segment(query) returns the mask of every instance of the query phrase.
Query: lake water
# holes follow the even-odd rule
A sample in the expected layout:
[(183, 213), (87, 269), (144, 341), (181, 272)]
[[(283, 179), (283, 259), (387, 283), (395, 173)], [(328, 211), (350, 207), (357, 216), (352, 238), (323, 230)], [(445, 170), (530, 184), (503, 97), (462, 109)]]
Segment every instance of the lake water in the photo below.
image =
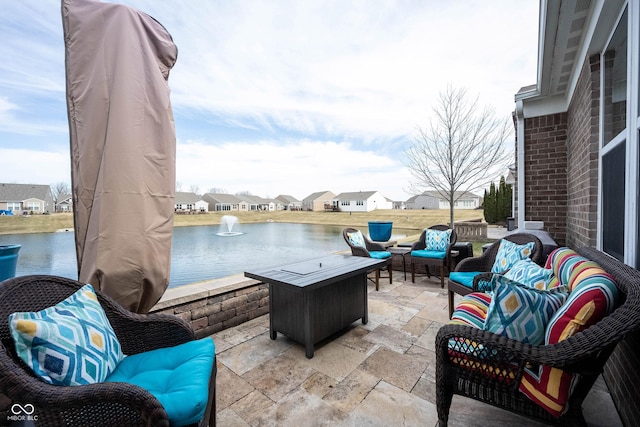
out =
[[(217, 236), (220, 226), (175, 227), (173, 233), (170, 287), (242, 273), (246, 270), (273, 266), (306, 260), (349, 249), (343, 238), (341, 226), (279, 223), (256, 223), (254, 224), (236, 224), (232, 231), (239, 231), (244, 234), (229, 237)], [(77, 267), (74, 234), (68, 232), (9, 235), (0, 235), (0, 245), (13, 244), (21, 244), (16, 275), (39, 274), (47, 274), (77, 279)], [(404, 236), (394, 233), (392, 239)]]

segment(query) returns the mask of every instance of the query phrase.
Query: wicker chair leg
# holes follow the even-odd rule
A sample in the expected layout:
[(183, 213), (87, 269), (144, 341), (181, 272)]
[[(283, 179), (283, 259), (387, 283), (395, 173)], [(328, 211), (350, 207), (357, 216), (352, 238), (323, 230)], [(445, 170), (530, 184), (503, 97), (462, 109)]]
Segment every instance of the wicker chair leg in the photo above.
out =
[(379, 289), (379, 283), (380, 273), (380, 269), (377, 268), (375, 271), (375, 283), (376, 291), (380, 290)]
[(446, 427), (448, 422), (449, 412), (452, 401), (453, 395), (452, 391), (447, 391), (440, 387), (436, 387), (436, 405), (438, 417), (438, 427)]
[(455, 295), (453, 291), (449, 290), (448, 291), (448, 299), (449, 317), (451, 320), (454, 309), (454, 301)]
[(392, 265), (391, 261), (388, 265), (389, 282), (391, 285), (392, 283)]
[(415, 283), (415, 264), (412, 260), (411, 265), (411, 277), (412, 283)]
[(444, 270), (444, 265), (441, 265), (440, 268), (440, 276), (441, 288), (444, 288), (444, 274), (445, 268)]

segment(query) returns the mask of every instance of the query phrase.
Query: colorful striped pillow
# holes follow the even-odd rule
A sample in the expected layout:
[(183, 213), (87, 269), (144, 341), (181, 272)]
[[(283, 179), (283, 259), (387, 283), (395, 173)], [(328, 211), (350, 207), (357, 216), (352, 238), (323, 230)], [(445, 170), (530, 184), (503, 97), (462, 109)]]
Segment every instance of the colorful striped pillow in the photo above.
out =
[(473, 292), (463, 297), (453, 313), (450, 322), (452, 324), (457, 324), (475, 327), (479, 329), (483, 328), (491, 301), (491, 297), (489, 294), (482, 292)]
[[(618, 290), (612, 277), (595, 263), (585, 258), (568, 248), (561, 248), (550, 254), (547, 264), (557, 275), (557, 281), (566, 283), (571, 290), (567, 300), (553, 316), (546, 327), (544, 344), (551, 345), (560, 342), (598, 322), (614, 310), (618, 301)], [(577, 376), (556, 368), (542, 366), (525, 370), (519, 390), (555, 417), (561, 416), (567, 409), (566, 405), (573, 389)]]

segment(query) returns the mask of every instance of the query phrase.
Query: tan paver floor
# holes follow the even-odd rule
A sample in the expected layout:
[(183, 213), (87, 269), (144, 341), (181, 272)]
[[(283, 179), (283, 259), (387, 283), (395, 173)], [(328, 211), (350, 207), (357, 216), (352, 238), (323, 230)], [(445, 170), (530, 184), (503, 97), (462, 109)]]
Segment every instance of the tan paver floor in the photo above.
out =
[[(358, 321), (332, 339), (316, 345), (314, 357), (307, 360), (303, 346), (279, 334), (276, 340), (269, 339), (267, 315), (213, 335), (216, 346), (218, 372), (217, 381), (217, 426), (434, 426), (438, 424), (435, 403), (435, 365), (434, 342), (436, 333), (440, 326), (448, 321), (446, 290), (441, 289), (437, 278), (418, 277), (414, 285), (410, 280), (404, 282), (402, 272), (394, 272), (394, 284), (389, 284), (387, 279), (382, 279), (379, 293), (369, 282), (369, 322), (365, 325)], [(491, 406), (455, 395), (450, 413), (449, 426), (539, 426), (544, 425)], [(590, 426), (622, 426), (604, 381), (599, 379), (584, 404), (584, 414)]]

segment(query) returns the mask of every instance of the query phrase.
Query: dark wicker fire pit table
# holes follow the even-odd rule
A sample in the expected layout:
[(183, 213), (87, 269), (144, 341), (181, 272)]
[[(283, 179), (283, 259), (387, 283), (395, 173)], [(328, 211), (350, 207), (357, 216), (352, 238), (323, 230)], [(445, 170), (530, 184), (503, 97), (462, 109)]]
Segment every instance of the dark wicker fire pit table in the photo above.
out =
[(358, 319), (362, 319), (364, 325), (368, 320), (367, 272), (386, 265), (387, 260), (383, 260), (349, 255), (332, 255), (324, 257), (283, 266), (245, 272), (246, 277), (259, 280), (269, 285), (270, 337), (275, 341), (278, 331), (297, 342), (304, 344), (307, 358), (312, 358), (315, 344), (345, 328)]

